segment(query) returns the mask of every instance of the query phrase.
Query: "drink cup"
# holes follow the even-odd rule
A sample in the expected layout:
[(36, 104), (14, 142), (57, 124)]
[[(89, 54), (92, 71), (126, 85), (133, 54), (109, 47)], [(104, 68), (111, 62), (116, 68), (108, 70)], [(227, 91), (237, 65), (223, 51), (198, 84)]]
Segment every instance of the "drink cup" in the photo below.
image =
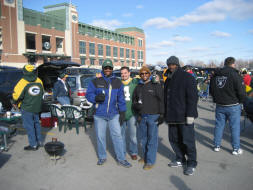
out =
[(9, 118), (11, 117), (11, 112), (9, 111), (6, 112), (6, 117)]

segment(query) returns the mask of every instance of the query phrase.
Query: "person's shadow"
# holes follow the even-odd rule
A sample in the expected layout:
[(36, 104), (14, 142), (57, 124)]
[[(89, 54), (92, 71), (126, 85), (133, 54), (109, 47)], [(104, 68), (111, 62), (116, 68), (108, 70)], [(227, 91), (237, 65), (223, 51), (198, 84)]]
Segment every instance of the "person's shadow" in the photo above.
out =
[(183, 180), (178, 177), (174, 175), (172, 175), (171, 177), (170, 175), (170, 180), (171, 182), (175, 187), (176, 188), (179, 190), (190, 190), (192, 189), (188, 187)]

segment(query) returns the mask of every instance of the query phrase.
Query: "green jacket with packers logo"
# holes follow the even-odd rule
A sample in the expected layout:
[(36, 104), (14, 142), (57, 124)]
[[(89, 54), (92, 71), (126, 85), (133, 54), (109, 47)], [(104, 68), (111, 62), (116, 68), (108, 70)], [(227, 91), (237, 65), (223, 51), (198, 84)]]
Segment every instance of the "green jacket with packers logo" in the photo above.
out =
[(44, 91), (43, 88), (43, 84), (41, 80), (36, 76), (35, 71), (31, 72), (24, 71), (24, 75), (22, 79), (18, 82), (14, 88), (14, 93), (13, 91), (12, 97), (14, 101), (14, 103), (18, 103), (19, 107), (23, 110), (28, 111), (26, 112), (38, 113), (41, 111), (42, 103), (42, 99)]
[(139, 79), (135, 78), (134, 79), (130, 78), (130, 79), (126, 81), (122, 81), (122, 82), (124, 86), (124, 91), (126, 104), (127, 110), (125, 114), (126, 121), (127, 120), (128, 120), (133, 116), (132, 105), (132, 98), (133, 92), (139, 81)]

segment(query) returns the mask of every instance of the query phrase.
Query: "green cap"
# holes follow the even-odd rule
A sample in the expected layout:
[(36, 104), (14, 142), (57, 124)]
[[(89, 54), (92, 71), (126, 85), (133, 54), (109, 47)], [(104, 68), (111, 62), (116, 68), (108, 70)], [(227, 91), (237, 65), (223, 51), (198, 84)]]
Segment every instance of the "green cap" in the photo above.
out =
[(109, 59), (105, 59), (102, 65), (102, 69), (103, 68), (107, 66), (112, 67), (113, 69), (113, 65), (111, 60)]

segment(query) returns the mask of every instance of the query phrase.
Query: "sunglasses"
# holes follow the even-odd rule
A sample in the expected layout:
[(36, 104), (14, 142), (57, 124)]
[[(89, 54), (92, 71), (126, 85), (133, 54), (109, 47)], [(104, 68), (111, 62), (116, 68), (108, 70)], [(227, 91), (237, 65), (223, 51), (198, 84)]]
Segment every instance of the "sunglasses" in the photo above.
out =
[(113, 70), (113, 68), (109, 66), (107, 66), (102, 69), (104, 70)]
[(147, 75), (149, 75), (149, 73), (147, 72), (143, 73), (141, 73), (140, 76)]

